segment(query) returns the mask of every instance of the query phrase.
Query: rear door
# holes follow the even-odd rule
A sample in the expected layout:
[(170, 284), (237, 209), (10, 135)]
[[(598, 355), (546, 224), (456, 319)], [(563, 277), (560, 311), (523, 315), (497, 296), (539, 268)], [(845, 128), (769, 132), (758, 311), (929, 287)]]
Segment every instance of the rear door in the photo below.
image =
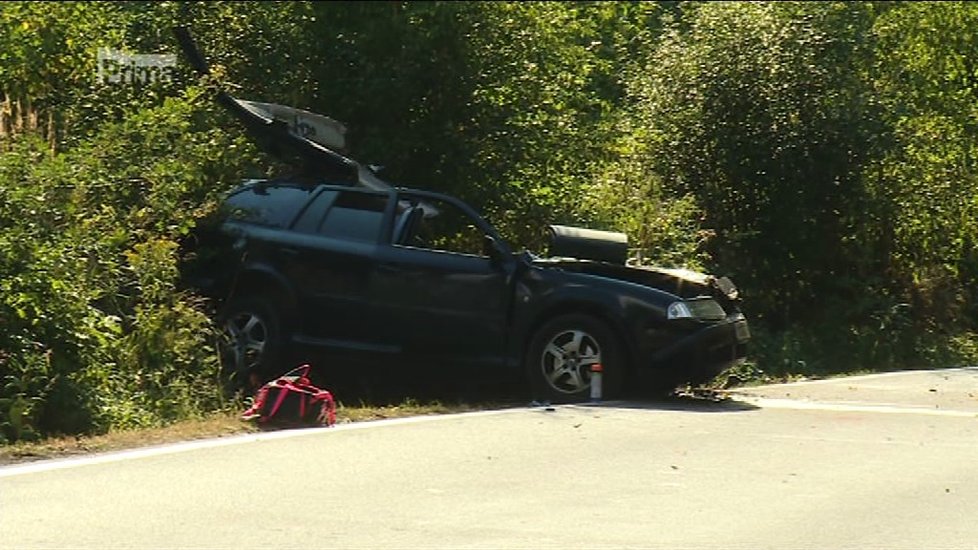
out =
[(234, 286), (241, 264), (247, 264), (247, 268), (273, 273), (281, 263), (289, 259), (281, 256), (280, 248), (291, 240), (290, 226), (316, 192), (315, 188), (287, 183), (262, 182), (242, 187), (231, 194), (222, 205), (215, 219), (224, 222), (219, 226), (213, 226), (206, 222), (198, 229), (201, 240), (196, 250), (195, 265), (191, 267), (195, 285), (205, 288), (215, 297), (222, 299), (227, 298)]
[(377, 305), (379, 330), (384, 332), (386, 340), (394, 342), (414, 359), (428, 359), (438, 365), (495, 364), (502, 362), (510, 297), (508, 269), (509, 254), (504, 261), (493, 261), (485, 249), (485, 236), (497, 238), (491, 228), (468, 207), (454, 199), (433, 194), (398, 193), (398, 195), (397, 212), (392, 225), (390, 242), (380, 247), (370, 282), (370, 292)]
[(281, 252), (292, 257), (288, 264), (288, 276), (295, 284), (298, 292), (300, 321), (303, 331), (295, 337), (302, 343), (359, 351), (386, 352), (395, 351), (391, 342), (385, 341), (375, 328), (377, 312), (370, 295), (369, 280), (378, 249), (378, 243), (389, 215), (390, 194), (353, 189), (323, 188), (293, 223), (293, 239)]

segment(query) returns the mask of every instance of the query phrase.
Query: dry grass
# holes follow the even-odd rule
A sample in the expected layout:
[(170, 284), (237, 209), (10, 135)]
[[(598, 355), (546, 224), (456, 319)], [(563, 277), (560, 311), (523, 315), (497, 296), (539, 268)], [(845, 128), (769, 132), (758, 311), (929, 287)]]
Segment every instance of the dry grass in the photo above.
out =
[[(213, 438), (258, 431), (254, 424), (240, 420), (240, 413), (236, 411), (216, 413), (204, 419), (182, 421), (165, 427), (113, 432), (104, 435), (52, 438), (36, 442), (20, 442), (0, 447), (0, 465), (136, 448), (198, 439)], [(500, 406), (485, 403), (445, 405), (439, 402), (419, 403), (409, 399), (398, 405), (376, 406), (362, 404), (358, 406), (345, 406), (341, 403), (337, 409), (337, 423), (362, 422), (366, 421), (414, 416), (444, 414), (488, 409)]]
[(183, 421), (163, 427), (111, 432), (103, 435), (87, 436), (67, 436), (51, 438), (35, 442), (20, 442), (0, 447), (0, 464), (5, 464), (135, 448), (195, 439), (226, 436), (256, 430), (254, 426), (240, 420), (237, 414), (222, 411), (204, 419)]

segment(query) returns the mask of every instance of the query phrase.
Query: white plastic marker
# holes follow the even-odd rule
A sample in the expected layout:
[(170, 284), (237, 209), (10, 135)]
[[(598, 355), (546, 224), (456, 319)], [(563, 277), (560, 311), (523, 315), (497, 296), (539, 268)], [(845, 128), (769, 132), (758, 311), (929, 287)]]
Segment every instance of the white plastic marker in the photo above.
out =
[(591, 364), (591, 377), (590, 398), (592, 402), (599, 402), (602, 398), (602, 377), (603, 367), (600, 363)]

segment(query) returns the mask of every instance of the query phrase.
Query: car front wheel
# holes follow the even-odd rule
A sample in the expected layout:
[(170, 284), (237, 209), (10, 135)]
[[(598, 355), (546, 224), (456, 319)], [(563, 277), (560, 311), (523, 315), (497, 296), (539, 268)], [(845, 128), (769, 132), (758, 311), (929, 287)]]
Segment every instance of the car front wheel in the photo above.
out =
[(256, 386), (276, 370), (281, 348), (281, 320), (276, 310), (267, 300), (258, 297), (236, 298), (228, 304), (220, 318), (221, 333), (218, 347), (223, 371), (235, 386)]
[(593, 366), (600, 363), (602, 372), (602, 398), (613, 397), (619, 390), (625, 367), (620, 345), (616, 336), (602, 321), (579, 313), (557, 317), (547, 322), (534, 334), (525, 359), (525, 363), (536, 398), (556, 402), (573, 402), (587, 400), (590, 396)]

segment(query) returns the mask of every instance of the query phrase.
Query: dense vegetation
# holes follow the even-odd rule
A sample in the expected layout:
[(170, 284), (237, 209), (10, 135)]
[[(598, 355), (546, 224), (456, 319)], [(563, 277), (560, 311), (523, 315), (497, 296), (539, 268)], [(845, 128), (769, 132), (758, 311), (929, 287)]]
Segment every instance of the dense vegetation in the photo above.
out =
[(223, 80), (244, 98), (289, 104), (333, 116), (349, 125), (352, 157), (384, 166), (389, 180), (457, 194), (483, 210), (515, 243), (537, 248), (543, 223), (565, 222), (626, 231), (643, 261), (729, 274), (741, 288), (755, 335), (754, 368), (773, 375), (958, 365), (978, 357), (978, 170), (978, 4), (949, 2), (593, 3), (413, 2), (342, 3), (4, 2), (0, 12), (0, 441), (162, 423), (222, 407), (207, 308), (177, 283), (178, 242), (224, 191), (241, 179), (283, 170), (255, 149), (212, 100), (213, 82), (199, 82), (181, 60), (170, 81), (105, 83), (96, 77), (98, 47), (144, 53), (177, 52), (170, 26), (187, 23)]

